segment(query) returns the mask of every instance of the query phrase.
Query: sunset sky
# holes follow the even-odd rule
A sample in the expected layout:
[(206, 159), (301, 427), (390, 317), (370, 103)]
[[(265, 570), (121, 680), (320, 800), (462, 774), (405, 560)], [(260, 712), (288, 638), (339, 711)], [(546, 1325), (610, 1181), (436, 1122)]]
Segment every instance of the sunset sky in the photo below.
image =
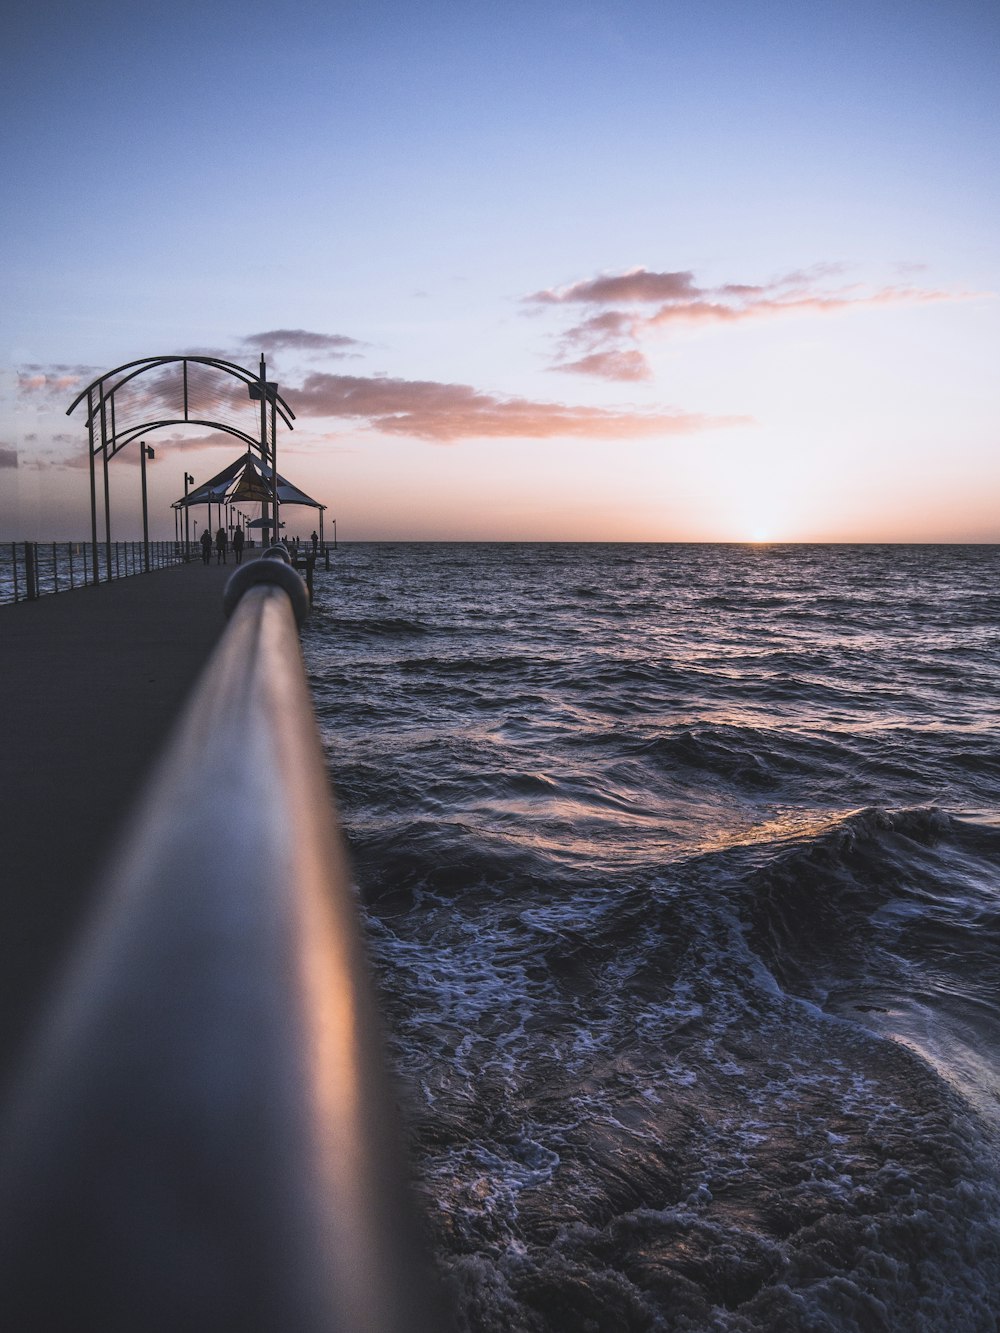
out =
[[(561, 3), (132, 3), (98, 0), (70, 7), (41, 0), (6, 18), (0, 51), (3, 154), (0, 286), (0, 540), (84, 538), (89, 531), (85, 420), (64, 415), (75, 394), (101, 372), (145, 355), (209, 352), (254, 368), (262, 351), (298, 421), (279, 441), (281, 471), (327, 504), (343, 539), (855, 540), (1000, 541), (1000, 78), (1000, 7), (992, 0)], [(170, 502), (182, 493), (185, 469), (202, 482), (242, 451), (191, 427), (149, 435), (152, 535), (173, 536)], [(137, 448), (113, 460), (113, 536), (139, 536)], [(307, 534), (310, 512), (288, 523)]]

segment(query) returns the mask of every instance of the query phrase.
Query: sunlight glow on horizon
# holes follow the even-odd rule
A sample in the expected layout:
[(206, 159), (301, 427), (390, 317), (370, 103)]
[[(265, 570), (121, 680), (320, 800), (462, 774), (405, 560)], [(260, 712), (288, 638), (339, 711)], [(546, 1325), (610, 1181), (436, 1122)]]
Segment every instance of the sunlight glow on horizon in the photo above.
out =
[[(64, 409), (96, 373), (142, 356), (206, 350), (253, 367), (261, 351), (298, 418), (279, 446), (279, 471), (327, 504), (345, 537), (378, 540), (1000, 541), (1000, 386), (994, 370), (1000, 335), (1000, 172), (993, 53), (1000, 38), (1000, 14), (961, 0), (946, 13), (926, 4), (896, 16), (850, 0), (833, 16), (783, 0), (758, 11), (724, 0), (708, 15), (638, 0), (625, 17), (616, 7), (429, 8), (302, 5), (285, 32), (258, 0), (200, 10), (198, 50), (180, 43), (188, 5), (137, 17), (119, 0), (101, 0), (100, 34), (83, 10), (53, 29), (41, 12), (20, 9), (10, 22), (11, 69), (0, 96), (19, 151), (8, 163), (0, 297), (0, 540), (85, 538), (90, 524), (85, 429)], [(243, 450), (174, 443), (165, 431), (149, 474), (152, 535), (169, 539), (185, 469), (204, 481)], [(138, 470), (122, 457), (110, 466), (114, 535), (139, 534)], [(122, 79), (111, 99), (93, 85), (87, 60), (99, 50), (110, 66), (145, 69), (144, 81)], [(252, 128), (262, 171), (224, 148)], [(102, 208), (78, 207), (98, 179)], [(95, 144), (118, 144), (113, 171)]]

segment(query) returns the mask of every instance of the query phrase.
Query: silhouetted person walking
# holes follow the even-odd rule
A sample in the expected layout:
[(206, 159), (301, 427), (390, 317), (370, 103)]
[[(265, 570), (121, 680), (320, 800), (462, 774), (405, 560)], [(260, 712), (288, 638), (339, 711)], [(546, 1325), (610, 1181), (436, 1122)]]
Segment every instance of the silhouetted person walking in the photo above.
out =
[(314, 555), (317, 551), (318, 547), (318, 540), (319, 540), (317, 532), (314, 529), (311, 535), (311, 541)]
[(235, 563), (241, 564), (244, 545), (244, 534), (241, 526), (237, 525), (234, 531), (232, 541)]
[(215, 544), (217, 559), (217, 563), (227, 563), (228, 538), (224, 528), (220, 527), (217, 532), (215, 540)]
[(207, 566), (210, 562), (212, 543), (212, 538), (209, 529), (206, 527), (203, 532), (200, 539), (202, 550), (203, 563)]

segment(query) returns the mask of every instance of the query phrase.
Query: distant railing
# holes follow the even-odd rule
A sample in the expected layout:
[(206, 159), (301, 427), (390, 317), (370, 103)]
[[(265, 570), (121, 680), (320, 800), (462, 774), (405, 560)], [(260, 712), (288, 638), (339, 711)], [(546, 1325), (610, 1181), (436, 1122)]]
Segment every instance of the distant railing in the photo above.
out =
[(443, 1328), (405, 1182), (393, 1096), (383, 1072), (381, 1035), (363, 955), (352, 884), (334, 814), (296, 633), (308, 604), (300, 576), (276, 556), (241, 565), (226, 588), (230, 622), (177, 728), (105, 882), (101, 910), (27, 1066), (0, 1134), (0, 1303), (5, 1327), (31, 1333), (60, 1329), (155, 1333), (415, 1333)]
[[(11, 542), (0, 544), (0, 603), (34, 600), (41, 596), (86, 586), (94, 581), (94, 548), (91, 542)], [(97, 544), (98, 581), (102, 582), (146, 572), (147, 562), (147, 543), (123, 541)], [(183, 562), (186, 558), (184, 541), (150, 541), (148, 545), (148, 568), (155, 569)]]

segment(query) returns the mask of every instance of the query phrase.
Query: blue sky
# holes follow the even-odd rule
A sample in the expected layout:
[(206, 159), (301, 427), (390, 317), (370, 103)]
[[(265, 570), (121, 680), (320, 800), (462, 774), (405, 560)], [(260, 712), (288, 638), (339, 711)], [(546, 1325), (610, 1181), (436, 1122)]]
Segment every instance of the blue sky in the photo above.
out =
[[(6, 203), (0, 215), (0, 538), (86, 533), (85, 431), (64, 409), (86, 379), (135, 357), (206, 349), (253, 366), (262, 348), (299, 418), (282, 458), (293, 478), (331, 505), (345, 537), (996, 540), (1000, 534), (998, 425), (998, 9), (988, 4), (335, 4), (24, 7), (8, 27), (1, 91)], [(165, 433), (152, 473), (154, 526), (166, 536), (185, 467), (203, 480), (236, 453), (189, 430)], [(135, 469), (124, 456), (114, 462), (114, 531), (136, 535)]]

